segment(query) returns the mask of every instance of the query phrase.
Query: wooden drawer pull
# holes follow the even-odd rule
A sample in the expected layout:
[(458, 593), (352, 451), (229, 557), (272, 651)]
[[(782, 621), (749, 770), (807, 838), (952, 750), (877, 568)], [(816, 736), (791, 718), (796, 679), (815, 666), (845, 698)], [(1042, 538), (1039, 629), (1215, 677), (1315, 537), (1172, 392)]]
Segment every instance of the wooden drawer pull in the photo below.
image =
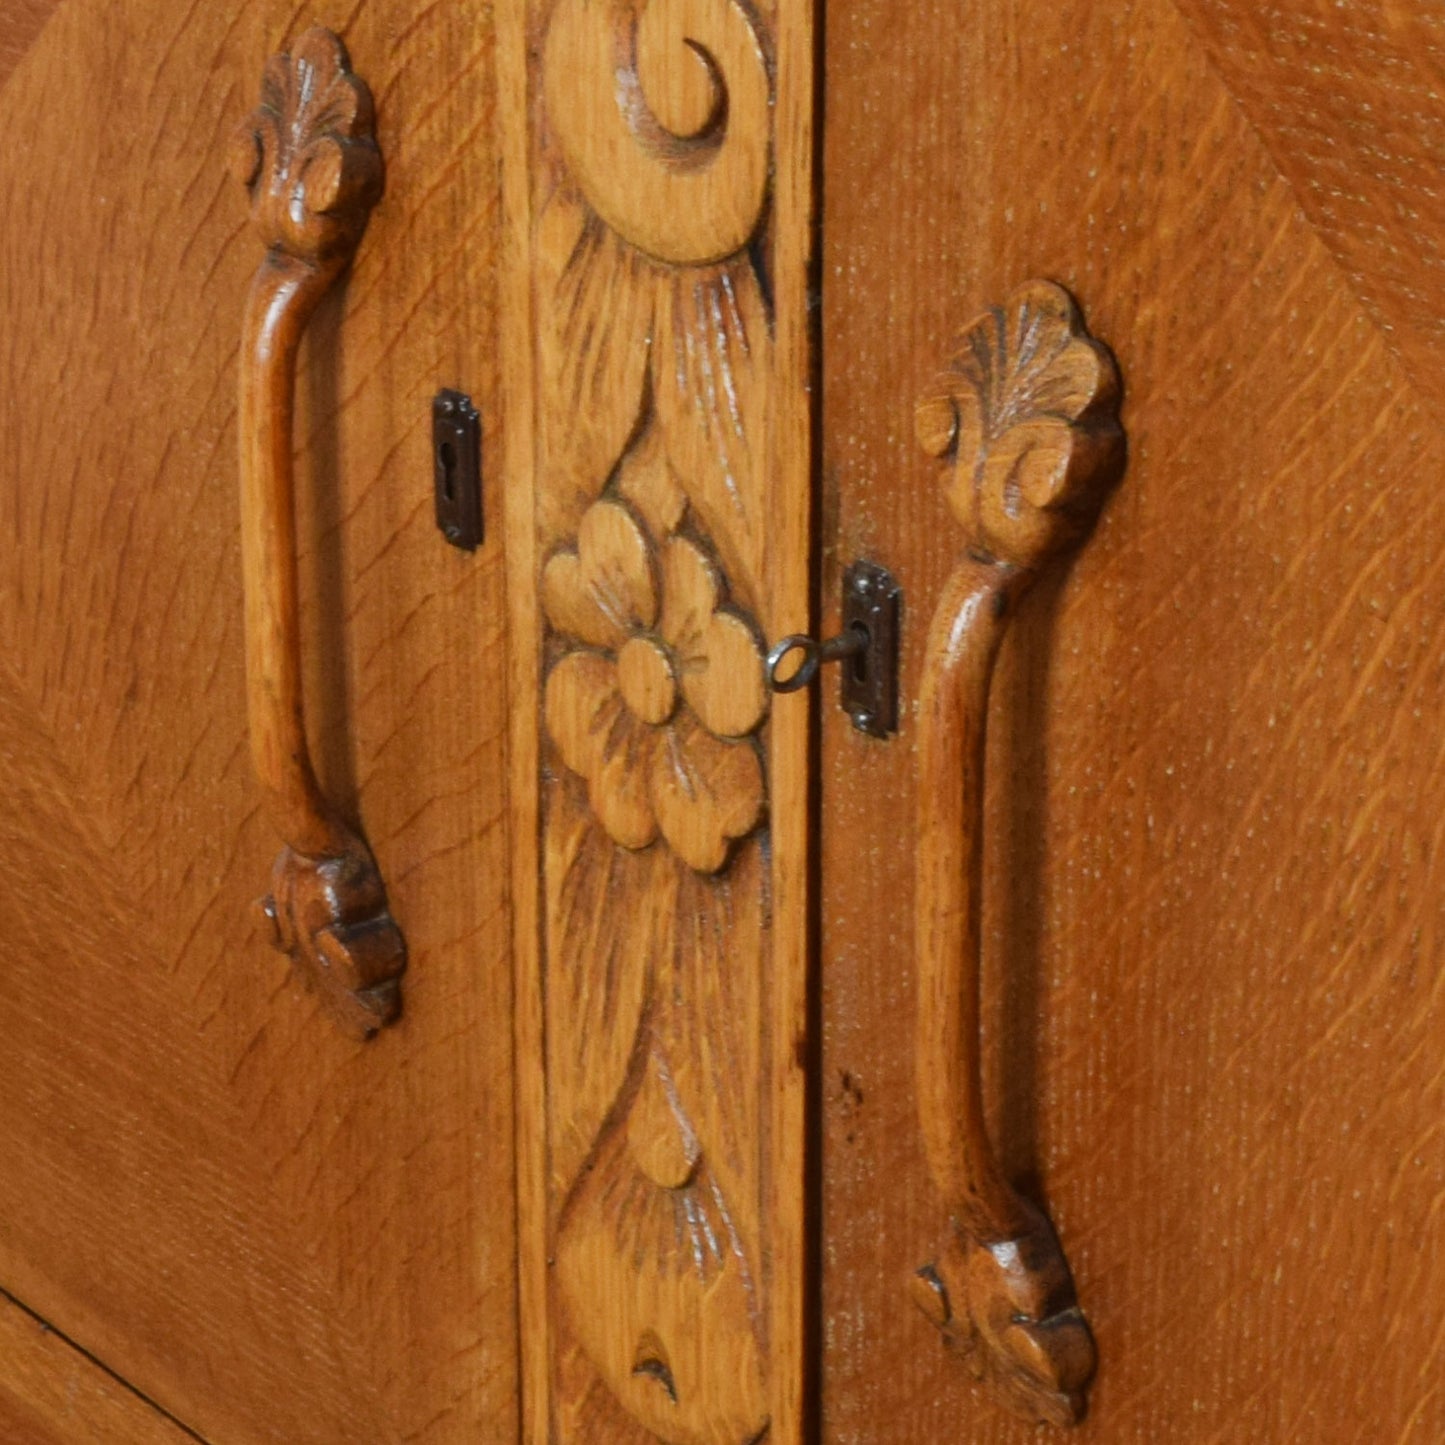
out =
[(1043, 568), (1081, 543), (1124, 460), (1124, 438), (1118, 422), (1118, 375), (1108, 351), (1087, 334), (1070, 296), (1052, 283), (1034, 281), (971, 324), (949, 369), (917, 409), (917, 435), (928, 452), (947, 461), (947, 500), (965, 532), (965, 549), (945, 585), (927, 636), (918, 725), (919, 803), (917, 1082), (922, 1129), (931, 1171), (950, 1213), (952, 1228), (939, 1259), (918, 1272), (914, 1291), (928, 1314), (1014, 1411), (1034, 1420), (1069, 1424), (1081, 1417), (1095, 1362), (1094, 1342), (1076, 1299), (1069, 1266), (1049, 1218), (1009, 1185), (990, 1142), (982, 1102), (979, 1001), (985, 740), (991, 678), (1002, 638), (1019, 600)]
[(292, 439), (297, 351), (310, 316), (352, 257), (383, 185), (383, 162), (373, 134), (373, 105), (367, 86), (350, 71), (346, 51), (336, 35), (319, 27), (302, 36), (293, 53), (274, 56), (264, 68), (260, 105), (233, 139), (230, 165), (250, 192), (252, 217), (267, 247), (245, 305), (239, 375), (240, 464), (248, 711), (253, 762), (274, 822), (285, 843), (273, 869), (271, 893), (261, 904), (274, 926), (274, 940), (348, 1031), (365, 1038), (398, 1016), (405, 947), (370, 848), (321, 792), (307, 747), (302, 694)]

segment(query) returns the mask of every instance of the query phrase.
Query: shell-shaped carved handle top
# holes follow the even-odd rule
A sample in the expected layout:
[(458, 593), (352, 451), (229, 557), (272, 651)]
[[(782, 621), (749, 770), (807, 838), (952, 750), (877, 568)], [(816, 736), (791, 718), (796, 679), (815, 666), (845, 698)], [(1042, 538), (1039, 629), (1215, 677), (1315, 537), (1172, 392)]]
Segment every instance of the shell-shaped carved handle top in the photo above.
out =
[(974, 550), (989, 559), (1033, 569), (1082, 540), (1122, 468), (1125, 442), (1118, 418), (1119, 376), (1108, 349), (1088, 334), (1068, 292), (1048, 281), (1031, 281), (969, 325), (952, 362), (934, 387), (918, 404), (915, 430), (928, 453), (951, 460), (946, 495)]
[(318, 264), (343, 261), (354, 250), (383, 187), (383, 161), (374, 137), (374, 107), (368, 86), (351, 71), (345, 46), (333, 32), (319, 27), (305, 32), (291, 53), (274, 56), (265, 66), (259, 107), (236, 132), (231, 143), (231, 170), (251, 192), (253, 218), (267, 246), (300, 260)]

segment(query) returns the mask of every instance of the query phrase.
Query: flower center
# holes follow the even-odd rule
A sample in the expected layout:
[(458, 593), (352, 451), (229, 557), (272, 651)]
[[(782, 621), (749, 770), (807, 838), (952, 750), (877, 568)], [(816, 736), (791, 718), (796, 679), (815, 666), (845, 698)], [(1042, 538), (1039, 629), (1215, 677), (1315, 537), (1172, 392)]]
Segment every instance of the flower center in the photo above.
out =
[(617, 660), (620, 691), (626, 706), (645, 723), (660, 725), (672, 715), (677, 702), (677, 684), (670, 659), (659, 643), (648, 637), (633, 637), (622, 647)]

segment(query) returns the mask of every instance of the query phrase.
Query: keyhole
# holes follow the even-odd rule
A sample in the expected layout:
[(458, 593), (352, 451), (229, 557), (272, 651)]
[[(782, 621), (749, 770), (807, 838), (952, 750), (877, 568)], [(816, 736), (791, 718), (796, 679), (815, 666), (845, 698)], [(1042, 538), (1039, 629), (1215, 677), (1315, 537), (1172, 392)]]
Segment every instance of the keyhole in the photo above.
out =
[(443, 471), (442, 487), (444, 496), (449, 503), (455, 501), (456, 450), (450, 440), (443, 440), (438, 447), (438, 458)]
[(867, 626), (860, 622), (852, 623), (853, 630), (860, 634), (864, 641), (864, 646), (849, 658), (854, 682), (860, 686), (866, 686), (868, 679), (868, 655), (871, 644), (871, 634)]

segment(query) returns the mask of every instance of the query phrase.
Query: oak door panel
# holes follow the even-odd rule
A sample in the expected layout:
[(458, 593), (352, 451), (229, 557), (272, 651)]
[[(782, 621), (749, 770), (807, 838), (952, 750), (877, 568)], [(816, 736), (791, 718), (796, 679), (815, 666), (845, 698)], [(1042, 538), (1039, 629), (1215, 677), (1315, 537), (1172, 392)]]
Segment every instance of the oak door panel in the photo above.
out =
[(1441, 414), (1445, 398), (1445, 196), (1437, 182), (1445, 159), (1445, 128), (1440, 123), (1440, 89), (1445, 80), (1445, 13), (1427, 0), (1386, 0), (1322, 9), (1306, 0), (1280, 0), (1258, 5), (1238, 0), (1178, 0), (1215, 69), (1245, 113), (1320, 239), (1333, 256), (1415, 387)]
[[(1440, 1350), (1443, 994), (1440, 715), (1445, 685), (1445, 446), (1433, 392), (1435, 263), (1371, 126), (1428, 155), (1445, 142), (1445, 109), (1417, 87), (1408, 127), (1358, 103), (1382, 90), (1388, 12), (1410, 26), (1411, 75), (1430, 74), (1441, 55), (1421, 6), (1310, 9), (1314, 49), (1261, 57), (1258, 33), (1309, 7), (1188, 5), (1199, 30), (1170, 2), (885, 6), (863, 2), (830, 15), (826, 62), (823, 422), (827, 599), (854, 556), (886, 563), (905, 586), (904, 699), (917, 697), (922, 633), (958, 544), (936, 465), (913, 440), (912, 409), (967, 321), (1032, 275), (1067, 285), (1121, 365), (1130, 466), (1070, 575), (1032, 595), (1014, 624), (994, 690), (988, 770), (984, 1019), (993, 1117), (1011, 1176), (1051, 1208), (1099, 1345), (1100, 1367), (1081, 1441), (1425, 1441), (1445, 1436)], [(829, 708), (823, 730), (824, 1439), (841, 1442), (1034, 1439), (980, 1391), (907, 1296), (910, 1274), (934, 1255), (946, 1226), (920, 1151), (912, 1073), (914, 760), (910, 719), (889, 745), (859, 737)]]
[[(0, 1086), (0, 1284), (186, 1423), (218, 1441), (508, 1440), (516, 1427), (508, 920), (504, 831), (504, 582), (498, 548), (467, 555), (443, 544), (431, 517), (430, 401), (440, 385), (468, 389), (499, 438), (494, 355), (496, 185), (489, 9), (322, 5), (299, 22), (281, 5), (192, 6), (65, 0), (0, 91), (3, 269), (0, 273), (0, 513), (7, 542), (0, 557), (0, 850), (7, 939), (0, 970), (8, 1006)], [(325, 303), (302, 350), (298, 429), (303, 617), (311, 732), (324, 785), (366, 827), (412, 950), (403, 1022), (367, 1047), (344, 1040), (269, 945), (250, 905), (266, 888), (276, 841), (261, 815), (245, 744), (235, 398), (242, 301), (260, 252), (243, 193), (226, 168), (226, 139), (255, 104), (263, 62), (314, 19), (340, 30), (376, 96), (389, 182), (343, 294)]]

